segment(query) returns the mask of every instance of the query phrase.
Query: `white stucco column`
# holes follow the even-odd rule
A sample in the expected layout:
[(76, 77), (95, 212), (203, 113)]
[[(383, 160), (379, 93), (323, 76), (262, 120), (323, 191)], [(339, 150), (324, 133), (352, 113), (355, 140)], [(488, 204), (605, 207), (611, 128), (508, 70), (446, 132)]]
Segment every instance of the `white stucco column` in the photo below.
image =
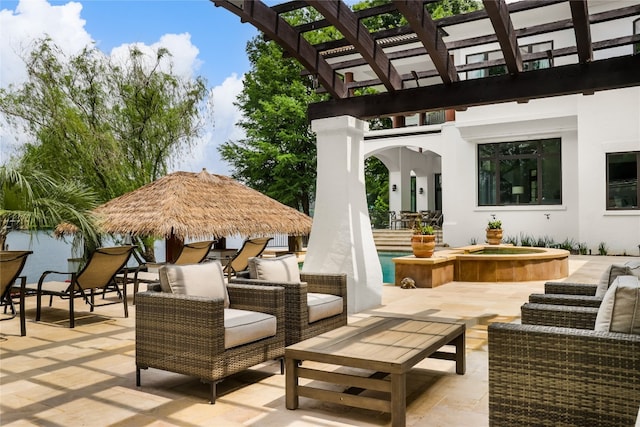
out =
[(349, 115), (312, 121), (312, 128), (317, 137), (317, 185), (314, 218), (303, 269), (307, 272), (347, 273), (348, 279), (348, 310), (350, 314), (381, 305), (382, 283), (382, 269), (377, 255), (367, 208), (364, 175), (364, 134), (366, 123)]

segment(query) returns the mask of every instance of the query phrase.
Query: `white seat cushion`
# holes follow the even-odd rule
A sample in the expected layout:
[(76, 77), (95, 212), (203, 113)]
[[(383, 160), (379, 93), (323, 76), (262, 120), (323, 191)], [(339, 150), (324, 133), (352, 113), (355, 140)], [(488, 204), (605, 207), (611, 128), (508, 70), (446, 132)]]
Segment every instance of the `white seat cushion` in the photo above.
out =
[(637, 276), (619, 276), (608, 289), (598, 310), (595, 326), (595, 331), (618, 332), (630, 334), (640, 334), (640, 280)]
[(220, 261), (216, 261), (211, 262), (186, 265), (177, 265), (169, 264), (160, 268), (159, 273), (162, 291), (177, 294), (182, 294), (215, 298), (223, 298), (225, 308), (229, 308), (229, 296), (227, 290), (222, 267)]
[(244, 344), (250, 343), (265, 338), (271, 337), (276, 334), (277, 326), (276, 317), (265, 313), (252, 311), (233, 309), (224, 309), (224, 315), (225, 337), (225, 348), (227, 349)]
[(343, 299), (342, 297), (330, 294), (314, 293), (307, 293), (307, 299), (309, 322), (310, 323), (339, 314), (343, 312)]
[(256, 279), (265, 280), (271, 282), (287, 282), (300, 283), (300, 272), (296, 256), (291, 254), (273, 258), (260, 258), (252, 257), (248, 259), (249, 270), (251, 279)]

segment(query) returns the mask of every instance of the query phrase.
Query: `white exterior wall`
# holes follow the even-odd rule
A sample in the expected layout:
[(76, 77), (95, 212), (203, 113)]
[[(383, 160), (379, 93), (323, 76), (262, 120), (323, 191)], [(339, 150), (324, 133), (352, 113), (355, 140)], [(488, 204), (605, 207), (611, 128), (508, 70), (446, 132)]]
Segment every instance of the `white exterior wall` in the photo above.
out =
[[(440, 125), (441, 132), (427, 135), (416, 133), (425, 128), (435, 127), (403, 128), (368, 133), (367, 135), (398, 135), (393, 137), (367, 142), (366, 154), (374, 153), (381, 158), (385, 158), (384, 146), (399, 150), (404, 146), (423, 148), (424, 153), (404, 149), (411, 154), (394, 171), (394, 176), (410, 176), (410, 170), (419, 171), (422, 176), (432, 177), (435, 172), (442, 172), (443, 222), (444, 242), (452, 246), (464, 246), (474, 240), (480, 243), (485, 241), (485, 225), (493, 214), (502, 221), (505, 235), (517, 237), (523, 234), (537, 238), (550, 237), (559, 243), (567, 239), (586, 244), (593, 254), (597, 254), (600, 243), (604, 242), (611, 254), (638, 254), (640, 242), (640, 211), (606, 211), (606, 153), (640, 151), (640, 87), (599, 92), (592, 95), (575, 95), (537, 100), (524, 104), (511, 103), (471, 108), (456, 114), (456, 121)], [(562, 205), (478, 206), (477, 181), (477, 144), (531, 140), (544, 138), (560, 138), (562, 158)], [(434, 184), (421, 177), (416, 186), (425, 188), (425, 195), (416, 194), (417, 210), (428, 208), (421, 203), (428, 203)], [(401, 210), (392, 197), (389, 209)], [(438, 159), (426, 156), (429, 151), (442, 157)], [(415, 134), (406, 136), (407, 131)]]

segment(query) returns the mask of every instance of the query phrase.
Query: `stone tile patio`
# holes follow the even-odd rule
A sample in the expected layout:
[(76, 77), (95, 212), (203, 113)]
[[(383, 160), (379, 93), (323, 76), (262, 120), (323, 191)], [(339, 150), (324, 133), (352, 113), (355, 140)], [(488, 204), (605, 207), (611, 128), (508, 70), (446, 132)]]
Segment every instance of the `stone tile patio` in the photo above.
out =
[[(142, 372), (142, 388), (135, 387), (135, 306), (130, 306), (130, 317), (125, 320), (121, 304), (99, 308), (93, 313), (78, 311), (75, 329), (68, 329), (66, 302), (56, 298), (53, 307), (43, 310), (43, 321), (35, 324), (35, 298), (27, 298), (27, 337), (19, 337), (19, 319), (0, 322), (0, 425), (7, 426), (268, 426), (278, 427), (387, 426), (390, 422), (389, 414), (363, 410), (301, 398), (299, 410), (285, 410), (285, 381), (276, 362), (261, 365), (225, 380), (218, 387), (219, 396), (215, 405), (208, 405), (209, 387), (197, 379), (151, 369)], [(489, 283), (455, 282), (432, 289), (401, 289), (388, 284), (383, 287), (382, 306), (350, 316), (350, 322), (372, 314), (425, 316), (466, 321), (467, 325), (467, 374), (456, 376), (453, 362), (438, 360), (423, 360), (408, 380), (407, 426), (460, 426), (479, 427), (488, 425), (487, 345), (486, 328), (489, 321), (519, 322), (519, 306), (526, 301), (529, 294), (543, 291), (543, 281), (516, 283)], [(628, 261), (634, 257), (571, 256), (567, 281), (595, 283), (604, 269), (611, 263)], [(76, 304), (78, 310), (85, 310), (82, 304)]]

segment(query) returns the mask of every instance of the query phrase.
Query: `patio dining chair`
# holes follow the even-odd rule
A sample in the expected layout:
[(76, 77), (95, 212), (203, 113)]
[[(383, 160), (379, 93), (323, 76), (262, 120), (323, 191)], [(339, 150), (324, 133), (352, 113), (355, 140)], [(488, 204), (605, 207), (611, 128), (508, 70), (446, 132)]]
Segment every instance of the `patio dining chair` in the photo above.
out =
[(4, 317), (0, 320), (9, 320), (15, 318), (16, 311), (12, 297), (12, 292), (16, 287), (16, 281), (19, 280), (20, 284), (18, 288), (20, 293), (19, 306), (21, 332), (21, 336), (26, 336), (26, 327), (24, 303), (26, 279), (26, 276), (20, 276), (28, 256), (34, 252), (30, 251), (0, 251), (0, 270), (3, 274), (0, 274), (0, 306), (2, 306), (5, 314), (10, 310), (10, 317)]
[(269, 237), (246, 239), (241, 247), (236, 254), (231, 257), (225, 267), (224, 272), (228, 277), (235, 276), (239, 272), (247, 270), (249, 265), (249, 258), (254, 257), (260, 257), (266, 248), (269, 242), (273, 238)]
[[(100, 291), (104, 292), (108, 287), (115, 286), (115, 277), (126, 265), (136, 246), (118, 246), (96, 249), (80, 272), (69, 272), (45, 271), (41, 276), (37, 284), (27, 284), (26, 289), (37, 296), (36, 322), (40, 320), (41, 314), (41, 299), (43, 295), (56, 296), (69, 300), (69, 308), (70, 328), (75, 328), (74, 300), (79, 297), (91, 306), (89, 310), (93, 313), (94, 307), (122, 303), (124, 307), (124, 316), (128, 318), (127, 293), (127, 285), (126, 268), (124, 271), (123, 290), (120, 296), (121, 301), (111, 301), (98, 304), (95, 301), (95, 294)], [(44, 281), (51, 274), (69, 276), (68, 281)]]
[[(207, 241), (193, 242), (183, 245), (173, 265), (178, 265), (197, 264), (206, 260), (209, 253), (216, 240), (209, 240)], [(140, 283), (151, 284), (155, 284), (159, 283), (159, 277), (158, 268), (167, 263), (143, 263), (134, 271), (132, 280), (134, 285), (133, 302), (134, 306), (136, 302), (136, 295), (139, 291), (139, 287)], [(120, 273), (117, 278), (122, 281), (122, 276)]]

